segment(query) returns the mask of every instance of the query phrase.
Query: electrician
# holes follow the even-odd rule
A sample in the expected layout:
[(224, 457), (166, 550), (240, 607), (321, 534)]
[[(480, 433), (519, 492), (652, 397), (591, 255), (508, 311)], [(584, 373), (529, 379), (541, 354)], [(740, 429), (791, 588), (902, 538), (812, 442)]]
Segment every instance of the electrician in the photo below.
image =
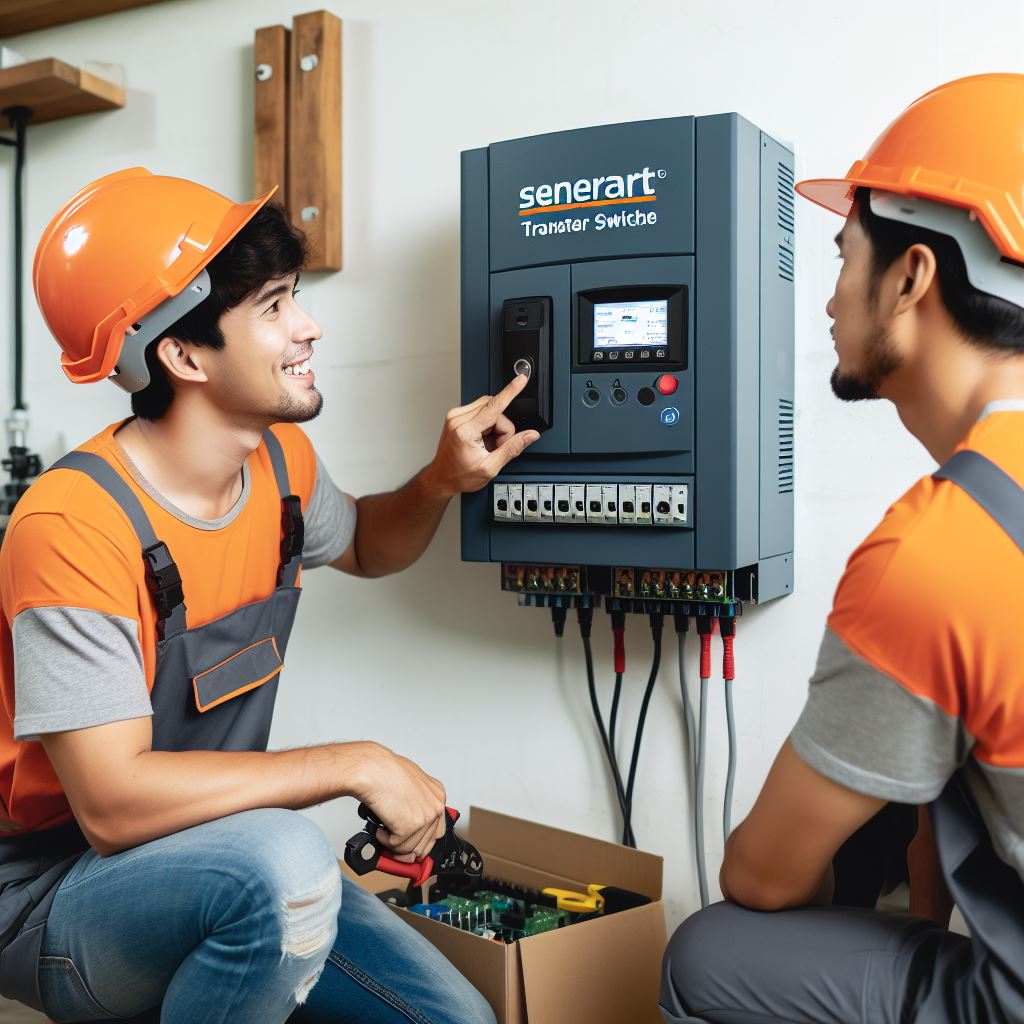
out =
[[(1024, 1020), (1024, 683), (1020, 624), (1024, 606), (1024, 89), (1022, 75), (988, 74), (941, 85), (906, 108), (843, 180), (804, 181), (798, 192), (847, 219), (837, 238), (843, 266), (827, 308), (838, 359), (831, 386), (840, 400), (889, 399), (903, 423), (942, 468), (903, 494), (850, 559), (837, 591), (804, 711), (780, 753), (748, 818), (727, 842), (720, 880), (725, 900), (689, 918), (672, 937), (664, 962), (662, 1011), (665, 1022), (828, 1022), (832, 1024), (976, 1024)], [(845, 841), (890, 803), (922, 806), (921, 826), (909, 850), (912, 917), (833, 905), (833, 857)], [(969, 924), (970, 939), (947, 930), (951, 897)], [(947, 886), (920, 893), (918, 864)], [(973, 579), (997, 582), (980, 601)]]
[(417, 765), (374, 742), (353, 742), (266, 753), (275, 695), (299, 594), (300, 568), (324, 565), (367, 578), (397, 572), (422, 555), (452, 495), (481, 487), (538, 435), (516, 433), (502, 411), (523, 383), (449, 413), (435, 459), (400, 491), (353, 500), (336, 488), (299, 425), (318, 415), (322, 402), (311, 367), (322, 331), (295, 299), (306, 246), (269, 195), (239, 206), (198, 184), (133, 168), (87, 185), (56, 214), (38, 245), (33, 271), (37, 298), (72, 382), (113, 379), (131, 393), (133, 416), (108, 427), (41, 476), (17, 506), (0, 553), (0, 989), (58, 1021), (146, 1016), (175, 1024), (349, 1020), (494, 1024), (491, 1009), (447, 960), (374, 897), (342, 878), (328, 838), (297, 809), (344, 795), (364, 801), (388, 828), (380, 839), (399, 855), (424, 855), (444, 829), (445, 788)]

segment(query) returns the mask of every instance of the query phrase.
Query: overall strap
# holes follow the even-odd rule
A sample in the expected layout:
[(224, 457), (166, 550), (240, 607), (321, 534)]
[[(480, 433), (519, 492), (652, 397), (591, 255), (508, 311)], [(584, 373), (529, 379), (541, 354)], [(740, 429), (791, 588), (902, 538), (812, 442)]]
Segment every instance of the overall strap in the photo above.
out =
[(271, 430), (267, 429), (263, 436), (270, 455), (281, 500), (282, 539), (280, 549), (280, 563), (277, 580), (278, 586), (293, 587), (297, 580), (304, 543), (304, 525), (299, 496), (291, 493), (286, 460), (282, 446)]
[(56, 462), (48, 471), (68, 469), (84, 473), (108, 494), (127, 516), (139, 539), (146, 568), (146, 580), (156, 609), (158, 634), (163, 640), (186, 630), (186, 610), (180, 573), (166, 545), (157, 538), (148, 517), (136, 495), (112, 466), (98, 455), (74, 450)]
[(1002, 528), (1024, 553), (1024, 489), (997, 465), (977, 451), (962, 450), (957, 452), (932, 476), (936, 479), (945, 479), (957, 484), (979, 504)]

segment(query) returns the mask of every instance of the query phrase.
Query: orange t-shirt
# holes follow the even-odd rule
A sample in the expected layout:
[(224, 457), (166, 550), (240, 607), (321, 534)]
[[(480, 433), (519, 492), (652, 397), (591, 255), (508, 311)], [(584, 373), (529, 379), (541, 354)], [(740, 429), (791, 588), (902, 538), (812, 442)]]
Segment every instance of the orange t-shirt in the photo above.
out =
[[(82, 472), (61, 469), (40, 476), (17, 505), (0, 552), (0, 753), (0, 831), (14, 832), (52, 827), (70, 818), (72, 811), (37, 735), (152, 714), (148, 696), (154, 684), (157, 635), (155, 609), (147, 587), (140, 542), (127, 517), (107, 493)], [(114, 437), (119, 422), (79, 447), (108, 461), (138, 497), (158, 538), (166, 544), (182, 575), (188, 628), (202, 625), (267, 596), (275, 589), (281, 536), (281, 508), (278, 487), (265, 442), (245, 461), (242, 496), (229, 514), (214, 522), (197, 521), (174, 509), (142, 479)], [(306, 513), (317, 482), (318, 460), (306, 435), (295, 425), (281, 424), (272, 427), (286, 455), (291, 493), (297, 494)]]
[[(839, 585), (806, 706), (791, 736), (795, 749), (812, 767), (848, 788), (887, 800), (921, 804), (935, 799), (955, 772), (962, 770), (1000, 856), (1024, 878), (1024, 631), (1024, 553), (1000, 525), (957, 484), (928, 476), (921, 480), (891, 507), (881, 523), (851, 557)], [(1024, 401), (994, 402), (957, 448), (979, 451), (1024, 487)]]

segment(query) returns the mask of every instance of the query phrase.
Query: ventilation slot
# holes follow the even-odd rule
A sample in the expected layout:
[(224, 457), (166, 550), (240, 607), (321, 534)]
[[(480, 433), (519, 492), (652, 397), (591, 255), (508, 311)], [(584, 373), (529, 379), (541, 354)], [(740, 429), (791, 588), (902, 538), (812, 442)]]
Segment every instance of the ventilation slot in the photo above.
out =
[(778, 168), (778, 224), (785, 232), (793, 232), (795, 228), (793, 191), (795, 181), (793, 171), (780, 162)]
[(792, 493), (794, 488), (794, 423), (793, 402), (786, 400), (779, 400), (778, 441), (779, 446), (778, 471), (779, 494), (785, 494)]
[(780, 243), (778, 249), (778, 272), (780, 277), (786, 281), (793, 282), (794, 278), (794, 258), (792, 250)]

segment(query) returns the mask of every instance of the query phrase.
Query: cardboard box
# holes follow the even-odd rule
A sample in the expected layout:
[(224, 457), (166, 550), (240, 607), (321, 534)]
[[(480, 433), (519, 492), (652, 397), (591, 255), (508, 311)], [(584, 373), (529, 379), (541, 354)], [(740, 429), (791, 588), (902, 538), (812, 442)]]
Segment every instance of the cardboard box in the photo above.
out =
[[(663, 1024), (658, 1009), (661, 962), (667, 939), (662, 893), (662, 857), (474, 807), (470, 810), (464, 834), (483, 854), (485, 876), (537, 889), (551, 886), (585, 892), (588, 883), (614, 885), (651, 897), (650, 904), (503, 945), (398, 908), (392, 908), (441, 951), (487, 999), (501, 1024)], [(358, 881), (377, 893), (403, 883), (392, 876), (374, 873)]]

